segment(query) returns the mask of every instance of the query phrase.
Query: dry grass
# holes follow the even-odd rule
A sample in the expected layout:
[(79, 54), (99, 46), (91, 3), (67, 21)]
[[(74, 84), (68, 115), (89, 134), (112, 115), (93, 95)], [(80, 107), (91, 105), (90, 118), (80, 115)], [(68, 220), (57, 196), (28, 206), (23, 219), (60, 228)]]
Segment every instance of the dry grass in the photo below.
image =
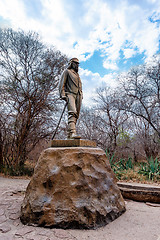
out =
[(125, 171), (121, 172), (121, 179), (119, 180), (124, 181), (130, 181), (135, 182), (146, 183), (148, 182), (145, 176), (138, 174), (135, 170), (131, 169), (127, 169), (129, 170), (123, 170)]

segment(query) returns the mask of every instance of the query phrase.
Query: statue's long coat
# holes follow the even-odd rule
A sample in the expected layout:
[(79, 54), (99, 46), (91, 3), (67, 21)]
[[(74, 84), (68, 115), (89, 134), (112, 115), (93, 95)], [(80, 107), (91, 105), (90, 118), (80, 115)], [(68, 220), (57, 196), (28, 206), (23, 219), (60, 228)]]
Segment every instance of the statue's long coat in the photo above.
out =
[(71, 93), (77, 95), (79, 93), (81, 96), (82, 94), (82, 83), (78, 73), (77, 73), (72, 69), (67, 69), (63, 72), (59, 86), (60, 97), (66, 96), (67, 94)]

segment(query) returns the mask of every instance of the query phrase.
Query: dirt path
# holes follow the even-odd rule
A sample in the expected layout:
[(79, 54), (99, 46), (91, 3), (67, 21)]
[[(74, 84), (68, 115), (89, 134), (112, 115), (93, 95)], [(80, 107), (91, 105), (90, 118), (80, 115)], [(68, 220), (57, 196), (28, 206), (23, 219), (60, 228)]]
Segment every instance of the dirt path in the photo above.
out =
[(19, 219), (20, 213), (20, 207), (24, 196), (24, 192), (30, 180), (18, 179), (12, 179), (0, 177), (0, 240), (19, 240), (23, 239), (30, 240), (84, 240), (152, 240), (160, 240), (160, 205), (155, 207), (151, 206), (147, 204), (138, 202), (130, 201), (126, 201), (126, 205), (127, 211), (120, 217), (113, 222), (104, 227), (100, 228), (96, 230), (73, 230), (51, 229), (38, 228), (38, 227), (25, 226), (21, 223)]

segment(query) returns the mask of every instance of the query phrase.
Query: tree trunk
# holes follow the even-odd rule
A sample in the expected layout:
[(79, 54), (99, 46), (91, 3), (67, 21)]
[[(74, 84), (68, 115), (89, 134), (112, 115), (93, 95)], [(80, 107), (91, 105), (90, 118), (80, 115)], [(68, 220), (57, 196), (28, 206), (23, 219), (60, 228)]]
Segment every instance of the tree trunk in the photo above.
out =
[(3, 145), (2, 140), (2, 135), (0, 130), (0, 172), (2, 170), (3, 166), (3, 158), (2, 149)]

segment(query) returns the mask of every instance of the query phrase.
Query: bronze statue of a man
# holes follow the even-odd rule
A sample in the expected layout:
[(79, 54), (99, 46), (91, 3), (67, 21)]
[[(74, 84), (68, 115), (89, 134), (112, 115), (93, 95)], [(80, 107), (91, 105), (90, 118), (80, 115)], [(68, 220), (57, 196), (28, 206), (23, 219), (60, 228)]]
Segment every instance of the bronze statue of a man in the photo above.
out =
[(68, 139), (71, 139), (80, 138), (80, 136), (77, 136), (76, 131), (76, 123), (79, 116), (81, 105), (83, 93), (82, 95), (82, 85), (81, 80), (78, 73), (79, 61), (77, 58), (72, 58), (69, 62), (67, 69), (66, 68), (62, 74), (61, 80), (59, 86), (60, 98), (68, 102), (67, 107), (68, 105)]

